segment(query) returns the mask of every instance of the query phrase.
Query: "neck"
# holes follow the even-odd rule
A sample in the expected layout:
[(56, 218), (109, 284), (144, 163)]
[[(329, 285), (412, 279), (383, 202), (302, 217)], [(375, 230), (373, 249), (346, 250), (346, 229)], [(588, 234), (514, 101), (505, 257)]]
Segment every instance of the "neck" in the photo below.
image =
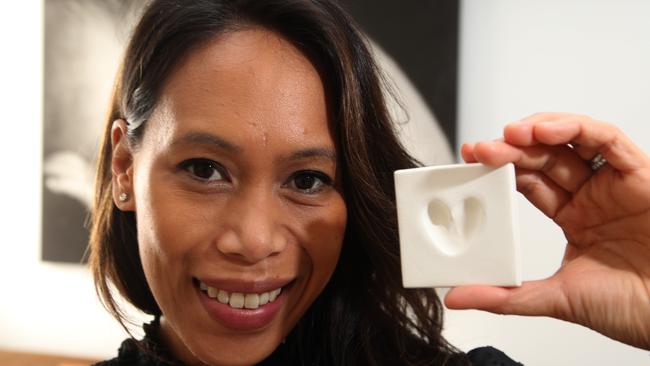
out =
[(160, 335), (165, 346), (171, 354), (172, 356), (181, 361), (186, 365), (191, 366), (206, 366), (208, 365), (201, 361), (189, 350), (173, 328), (163, 315), (160, 319)]

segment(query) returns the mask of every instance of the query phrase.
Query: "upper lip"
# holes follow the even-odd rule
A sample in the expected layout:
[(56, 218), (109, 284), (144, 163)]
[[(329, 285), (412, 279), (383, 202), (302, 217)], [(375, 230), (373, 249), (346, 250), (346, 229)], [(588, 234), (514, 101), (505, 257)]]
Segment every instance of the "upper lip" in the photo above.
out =
[(229, 292), (250, 293), (258, 293), (269, 292), (285, 286), (292, 282), (294, 279), (282, 279), (284, 278), (274, 279), (246, 280), (240, 279), (210, 278), (202, 278), (196, 277), (198, 281), (202, 282), (208, 286)]

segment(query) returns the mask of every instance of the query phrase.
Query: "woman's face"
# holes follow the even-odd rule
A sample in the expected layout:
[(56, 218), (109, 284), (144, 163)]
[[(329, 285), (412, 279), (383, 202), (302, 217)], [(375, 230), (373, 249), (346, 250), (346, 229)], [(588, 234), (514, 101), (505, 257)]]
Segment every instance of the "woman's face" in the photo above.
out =
[(269, 355), (285, 337), (326, 285), (338, 260), (346, 224), (346, 206), (338, 187), (336, 148), (330, 127), (324, 86), (315, 67), (297, 48), (276, 34), (259, 28), (252, 28), (222, 35), (189, 55), (166, 83), (159, 103), (146, 126), (141, 146), (132, 155), (132, 177), (140, 254), (148, 283), (163, 314), (163, 334), (176, 356), (190, 364), (242, 365), (255, 363)]

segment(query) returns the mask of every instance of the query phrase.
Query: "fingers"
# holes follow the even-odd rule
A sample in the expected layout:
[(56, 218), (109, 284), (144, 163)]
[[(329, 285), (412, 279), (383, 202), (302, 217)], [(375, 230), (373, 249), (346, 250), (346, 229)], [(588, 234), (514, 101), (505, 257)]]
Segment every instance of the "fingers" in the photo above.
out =
[(576, 151), (582, 159), (589, 160), (598, 153), (602, 154), (615, 169), (624, 172), (630, 172), (648, 164), (648, 157), (625, 136), (616, 126), (597, 121), (585, 116), (562, 113), (540, 113), (504, 127), (504, 141), (517, 146), (533, 146), (541, 143), (548, 145), (560, 145), (573, 144), (578, 145)]
[(474, 144), (465, 144), (461, 150), (462, 157), (468, 162), (479, 162), (487, 165), (498, 166), (511, 162), (515, 164), (517, 177), (517, 189), (533, 204), (549, 217), (554, 218), (559, 210), (570, 200), (570, 192), (576, 192), (592, 174), (591, 170), (581, 158), (575, 154), (569, 146), (550, 146), (536, 145), (528, 147), (517, 147), (501, 141), (491, 141)]
[(558, 185), (545, 175), (536, 171), (524, 169), (516, 169), (516, 180), (517, 190), (524, 195), (526, 199), (551, 219), (555, 219), (558, 213), (571, 199), (571, 193), (564, 189)]
[(536, 316), (548, 316), (560, 318), (562, 314), (557, 313), (561, 307), (564, 296), (553, 278), (544, 280), (525, 282), (520, 287), (508, 288), (481, 285), (463, 286), (454, 288), (447, 293), (444, 300), (445, 305), (451, 309), (476, 309), (501, 314)]
[(477, 161), (473, 154), (474, 149), (476, 144), (472, 143), (464, 143), (461, 147), (461, 156), (466, 163), (476, 163)]
[(474, 145), (472, 151), (473, 158), (478, 162), (493, 166), (499, 166), (510, 162), (514, 163), (516, 167), (541, 172), (558, 185), (570, 192), (576, 192), (592, 174), (591, 170), (583, 160), (567, 145), (553, 146), (536, 145), (529, 147), (517, 147), (504, 142), (496, 141), (482, 142)]
[(580, 157), (586, 161), (589, 161), (599, 153), (597, 148), (596, 147), (588, 146), (582, 146), (578, 144), (572, 144), (575, 146), (574, 148), (576, 152)]
[(477, 162), (492, 166), (498, 166), (511, 162), (517, 167), (517, 187), (531, 202), (551, 218), (555, 218), (557, 213), (571, 198), (570, 193), (576, 193), (594, 175), (588, 161), (601, 152), (612, 168), (624, 173), (639, 172), (643, 171), (649, 174), (650, 158), (633, 144), (617, 127), (597, 121), (585, 116), (563, 113), (540, 113), (511, 124), (505, 127), (503, 140), (465, 144), (461, 149), (461, 155), (466, 162)]
[(499, 166), (511, 162), (515, 164), (517, 189), (534, 205), (550, 218), (555, 218), (558, 212), (571, 198), (570, 192), (576, 192), (593, 173), (588, 166), (567, 146), (548, 147), (539, 145), (521, 148), (499, 141), (491, 141), (474, 144), (464, 144), (461, 149), (461, 154), (466, 163), (477, 162), (492, 166)]

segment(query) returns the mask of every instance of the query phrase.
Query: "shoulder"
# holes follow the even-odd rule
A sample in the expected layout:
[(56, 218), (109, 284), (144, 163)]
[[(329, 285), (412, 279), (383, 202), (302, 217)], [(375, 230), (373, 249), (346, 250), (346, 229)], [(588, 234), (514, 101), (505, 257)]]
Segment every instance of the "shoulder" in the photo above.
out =
[(513, 360), (504, 353), (496, 348), (490, 347), (481, 347), (472, 350), (467, 354), (473, 366), (522, 366), (524, 365)]
[(155, 356), (143, 348), (136, 340), (130, 338), (123, 341), (118, 352), (118, 356), (112, 359), (97, 363), (93, 366), (124, 366), (128, 365), (135, 366), (166, 366), (170, 364), (166, 363), (162, 363), (155, 359)]
[(97, 363), (93, 366), (109, 366), (132, 365), (136, 366), (139, 365), (146, 365), (147, 363), (138, 362), (141, 360), (140, 354), (141, 352), (139, 351), (135, 340), (131, 339), (127, 339), (122, 342), (118, 352), (118, 356), (112, 359)]

